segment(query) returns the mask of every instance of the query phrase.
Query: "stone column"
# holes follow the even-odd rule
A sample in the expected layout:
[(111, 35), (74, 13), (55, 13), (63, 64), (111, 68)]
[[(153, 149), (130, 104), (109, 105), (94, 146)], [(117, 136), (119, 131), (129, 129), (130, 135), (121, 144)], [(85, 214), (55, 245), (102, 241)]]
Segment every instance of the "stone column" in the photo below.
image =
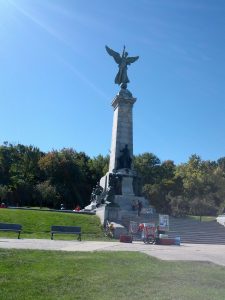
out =
[(131, 159), (133, 156), (133, 117), (132, 113), (133, 105), (136, 100), (132, 95), (127, 89), (121, 89), (119, 93), (112, 102), (112, 105), (114, 109), (113, 125), (112, 132), (111, 150), (110, 157), (109, 172), (111, 172), (118, 169), (118, 159), (121, 154), (121, 150), (127, 145)]

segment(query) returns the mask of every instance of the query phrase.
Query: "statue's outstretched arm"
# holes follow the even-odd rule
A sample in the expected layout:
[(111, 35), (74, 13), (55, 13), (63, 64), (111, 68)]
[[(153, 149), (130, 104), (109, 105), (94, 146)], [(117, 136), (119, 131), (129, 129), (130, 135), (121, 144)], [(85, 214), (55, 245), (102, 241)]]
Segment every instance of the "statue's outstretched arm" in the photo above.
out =
[(121, 62), (121, 58), (120, 54), (115, 51), (111, 49), (107, 46), (105, 46), (106, 50), (110, 56), (112, 56), (117, 64), (120, 64)]

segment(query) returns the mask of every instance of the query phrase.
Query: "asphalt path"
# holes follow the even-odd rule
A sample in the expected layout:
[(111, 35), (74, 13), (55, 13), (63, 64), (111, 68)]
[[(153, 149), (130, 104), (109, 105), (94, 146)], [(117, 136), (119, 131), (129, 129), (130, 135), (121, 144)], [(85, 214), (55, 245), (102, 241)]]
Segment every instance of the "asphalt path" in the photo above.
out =
[(12, 239), (0, 238), (0, 248), (9, 249), (29, 249), (44, 250), (67, 251), (73, 251), (71, 252), (82, 251), (86, 252), (89, 251), (136, 251), (155, 257), (162, 260), (179, 261), (202, 261), (211, 262), (220, 265), (225, 266), (225, 245), (188, 244), (182, 244), (178, 246), (151, 245), (140, 242), (127, 243), (95, 241), (70, 241), (58, 240), (36, 239)]

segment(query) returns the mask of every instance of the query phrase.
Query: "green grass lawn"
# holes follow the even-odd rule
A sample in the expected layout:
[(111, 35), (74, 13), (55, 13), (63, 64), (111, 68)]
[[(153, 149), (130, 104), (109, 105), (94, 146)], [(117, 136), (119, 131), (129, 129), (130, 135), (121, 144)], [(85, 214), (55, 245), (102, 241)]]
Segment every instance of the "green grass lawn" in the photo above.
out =
[(224, 280), (225, 276), (225, 268), (208, 263), (188, 262), (173, 262), (161, 261), (141, 253), (132, 252), (90, 252), (86, 253), (76, 252), (39, 251), (23, 250), (6, 250), (0, 249), (0, 298), (6, 300), (31, 300), (80, 299), (110, 300), (117, 299), (156, 299), (160, 300), (169, 299), (198, 299), (211, 300), (219, 299), (224, 300), (225, 290)]
[[(103, 232), (102, 227), (100, 221), (98, 217), (94, 215), (85, 215), (72, 213), (54, 212), (48, 211), (28, 210), (6, 209), (0, 209), (0, 223), (15, 223), (20, 224), (23, 226), (21, 234), (21, 238), (50, 238), (50, 231), (51, 225), (77, 226), (81, 226), (82, 232), (82, 239), (103, 239)], [(7, 233), (0, 231), (0, 237), (17, 237), (17, 234), (12, 232)], [(54, 239), (74, 239), (74, 235), (56, 235)]]
[[(202, 216), (201, 218), (201, 222), (215, 221), (216, 219), (216, 217), (214, 216)], [(189, 215), (188, 218), (198, 221), (200, 221), (200, 216), (197, 216)]]

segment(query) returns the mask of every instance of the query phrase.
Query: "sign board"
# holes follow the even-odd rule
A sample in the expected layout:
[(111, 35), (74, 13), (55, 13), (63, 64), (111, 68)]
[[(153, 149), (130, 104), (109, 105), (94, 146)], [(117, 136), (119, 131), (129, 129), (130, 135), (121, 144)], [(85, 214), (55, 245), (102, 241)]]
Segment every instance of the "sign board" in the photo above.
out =
[(169, 231), (169, 215), (163, 215), (159, 214), (159, 228), (160, 230)]
[(137, 234), (138, 233), (139, 225), (137, 222), (130, 221), (129, 232), (129, 233), (133, 234)]

